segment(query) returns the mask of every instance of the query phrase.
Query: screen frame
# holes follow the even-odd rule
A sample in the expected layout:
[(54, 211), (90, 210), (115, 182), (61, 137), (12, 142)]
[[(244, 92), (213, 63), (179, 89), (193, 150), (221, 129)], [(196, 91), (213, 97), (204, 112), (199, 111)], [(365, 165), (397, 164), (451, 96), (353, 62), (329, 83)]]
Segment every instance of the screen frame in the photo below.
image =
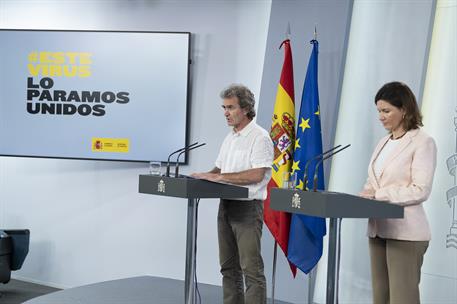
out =
[[(186, 99), (186, 107), (185, 138), (185, 147), (189, 146), (190, 128), (190, 101), (191, 97), (190, 90), (190, 71), (192, 62), (191, 57), (191, 46), (192, 36), (191, 32), (181, 31), (138, 31), (128, 30), (130, 31), (122, 30), (74, 30), (66, 29), (68, 30), (60, 29), (39, 29), (11, 28), (12, 29), (4, 28), (0, 28), (0, 32), (10, 31), (12, 32), (16, 31), (21, 32), (29, 31), (30, 32), (78, 32), (83, 33), (87, 32), (108, 33), (133, 33), (156, 34), (182, 34), (187, 35), (188, 39), (187, 70)], [(19, 157), (30, 158), (57, 159), (80, 160), (110, 161), (122, 162), (147, 163), (154, 160), (125, 160), (105, 158), (95, 158), (73, 157), (38, 156), (32, 155), (23, 155), (13, 154), (15, 155), (3, 154), (0, 151), (0, 157)], [(188, 165), (188, 158), (189, 150), (182, 154), (184, 155), (184, 159), (179, 161), (179, 164)], [(166, 163), (166, 160), (160, 160), (161, 163)], [(171, 155), (174, 151), (170, 151)]]

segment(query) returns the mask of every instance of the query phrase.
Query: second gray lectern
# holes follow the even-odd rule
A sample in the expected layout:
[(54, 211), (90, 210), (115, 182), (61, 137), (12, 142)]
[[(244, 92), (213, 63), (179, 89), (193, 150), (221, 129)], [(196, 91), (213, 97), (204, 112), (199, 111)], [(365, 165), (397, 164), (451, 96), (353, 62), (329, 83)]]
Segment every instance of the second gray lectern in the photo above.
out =
[(306, 191), (275, 188), (271, 190), (270, 207), (275, 210), (296, 213), (325, 218), (330, 218), (329, 232), (328, 255), (327, 288), (326, 303), (338, 303), (338, 276), (339, 256), (340, 224), (342, 218), (403, 218), (404, 207), (397, 205), (385, 202), (367, 199), (361, 197), (348, 194), (332, 192), (312, 192)]
[(139, 192), (141, 193), (184, 198), (188, 198), (187, 231), (185, 279), (185, 287), (184, 296), (185, 304), (193, 304), (195, 301), (195, 285), (193, 279), (195, 275), (195, 260), (196, 238), (197, 228), (196, 224), (197, 212), (197, 200), (200, 198), (223, 198), (227, 199), (244, 198), (248, 198), (248, 188), (225, 184), (218, 183), (186, 177), (177, 177), (179, 178), (161, 176), (145, 175), (139, 175)]

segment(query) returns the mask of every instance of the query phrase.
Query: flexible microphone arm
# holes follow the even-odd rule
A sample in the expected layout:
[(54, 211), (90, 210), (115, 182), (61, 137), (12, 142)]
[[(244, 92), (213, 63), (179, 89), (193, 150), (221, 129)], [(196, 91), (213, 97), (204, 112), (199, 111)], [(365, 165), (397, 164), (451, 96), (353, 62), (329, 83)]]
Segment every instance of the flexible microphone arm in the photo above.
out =
[(308, 167), (311, 162), (320, 158), (321, 158), (327, 154), (340, 147), (342, 145), (338, 145), (322, 153), (317, 155), (306, 162), (304, 172), (304, 191), (307, 191), (308, 175)]
[(179, 153), (176, 160), (175, 171), (175, 177), (179, 177), (179, 159), (182, 154), (194, 149), (201, 147), (207, 144), (205, 143), (201, 143), (203, 144), (195, 145), (197, 146), (188, 147), (184, 150)]
[(188, 148), (190, 148), (198, 144), (198, 142), (197, 142), (190, 144), (191, 145), (179, 149), (171, 153), (168, 158), (167, 162), (166, 171), (166, 175), (164, 176), (169, 177), (170, 175), (170, 160), (171, 156), (184, 150)]
[(324, 161), (329, 158), (351, 146), (351, 144), (349, 144), (332, 153), (324, 157), (318, 161), (315, 167), (314, 173), (313, 184), (313, 191), (315, 192), (317, 189), (318, 169), (319, 165)]

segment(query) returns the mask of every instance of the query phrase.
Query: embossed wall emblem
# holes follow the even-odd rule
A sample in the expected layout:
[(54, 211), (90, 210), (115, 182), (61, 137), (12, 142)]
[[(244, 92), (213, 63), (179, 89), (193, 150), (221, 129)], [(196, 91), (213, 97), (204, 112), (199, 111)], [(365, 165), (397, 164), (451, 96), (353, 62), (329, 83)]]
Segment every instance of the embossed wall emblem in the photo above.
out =
[[(446, 163), (450, 175), (453, 176), (454, 182), (454, 186), (449, 189), (446, 194), (447, 198), (447, 202), (449, 206), (452, 210), (452, 214), (451, 225), (449, 232), (446, 239), (446, 248), (452, 247), (457, 249), (457, 212), (456, 208), (457, 200), (457, 177), (456, 173), (457, 163), (457, 134), (456, 135), (456, 153), (447, 159)], [(454, 121), (455, 131), (457, 132), (457, 117), (454, 117)]]

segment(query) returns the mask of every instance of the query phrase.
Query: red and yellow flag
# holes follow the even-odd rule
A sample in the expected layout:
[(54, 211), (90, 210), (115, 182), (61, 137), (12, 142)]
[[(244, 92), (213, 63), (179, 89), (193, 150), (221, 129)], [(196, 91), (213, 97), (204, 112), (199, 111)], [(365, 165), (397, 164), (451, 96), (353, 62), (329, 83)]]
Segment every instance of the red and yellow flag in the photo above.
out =
[[(295, 137), (295, 114), (293, 73), (292, 56), (290, 44), (290, 40), (286, 39), (280, 46), (284, 46), (285, 56), (277, 92), (270, 134), (274, 145), (274, 160), (272, 168), (272, 177), (268, 185), (268, 194), (267, 198), (264, 202), (264, 221), (275, 239), (287, 257), (289, 234), (291, 216), (290, 213), (275, 211), (270, 208), (270, 188), (280, 187), (283, 183), (283, 176), (285, 172), (290, 172), (293, 160), (293, 156)], [(290, 265), (294, 277), (296, 273), (296, 267), (290, 263)]]

